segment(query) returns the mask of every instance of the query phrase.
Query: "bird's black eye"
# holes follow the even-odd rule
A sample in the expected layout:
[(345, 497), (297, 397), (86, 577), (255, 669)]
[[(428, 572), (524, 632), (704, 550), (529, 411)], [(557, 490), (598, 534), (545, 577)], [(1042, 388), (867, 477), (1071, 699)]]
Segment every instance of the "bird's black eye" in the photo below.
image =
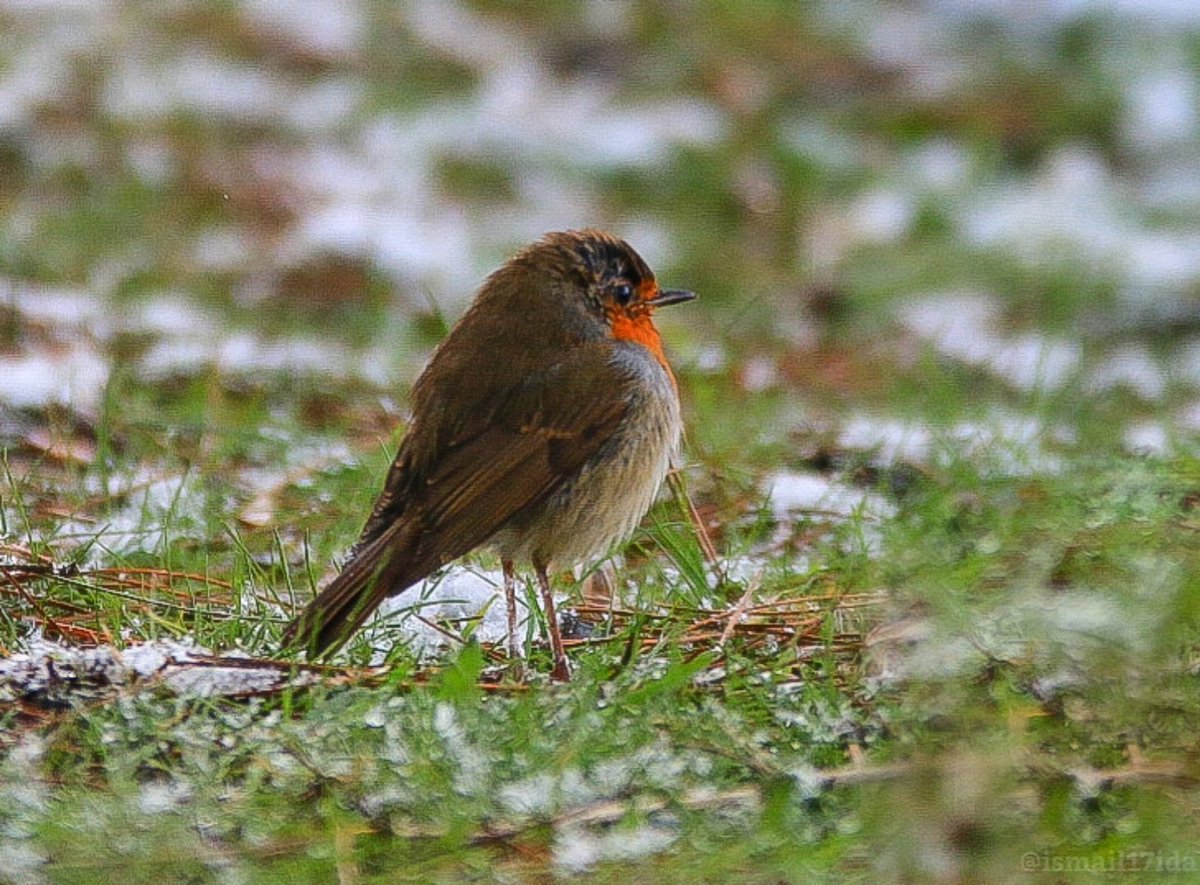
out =
[(627, 306), (632, 301), (633, 295), (633, 290), (632, 286), (626, 283), (615, 285), (612, 289), (612, 295), (613, 299), (618, 305)]

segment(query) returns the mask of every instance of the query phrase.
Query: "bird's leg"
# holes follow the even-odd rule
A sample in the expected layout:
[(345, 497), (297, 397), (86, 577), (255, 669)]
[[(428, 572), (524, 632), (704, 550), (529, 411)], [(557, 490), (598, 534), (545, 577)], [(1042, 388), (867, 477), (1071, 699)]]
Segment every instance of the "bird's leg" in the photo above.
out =
[(554, 663), (551, 673), (551, 680), (559, 682), (565, 682), (570, 680), (570, 668), (566, 657), (560, 632), (553, 598), (551, 584), (544, 565), (535, 561), (534, 565), (542, 595), (543, 607), (546, 618)]
[(508, 652), (511, 661), (520, 662), (520, 645), (517, 635), (517, 615), (516, 582), (514, 566), (512, 559), (502, 558), (502, 567), (507, 613)]

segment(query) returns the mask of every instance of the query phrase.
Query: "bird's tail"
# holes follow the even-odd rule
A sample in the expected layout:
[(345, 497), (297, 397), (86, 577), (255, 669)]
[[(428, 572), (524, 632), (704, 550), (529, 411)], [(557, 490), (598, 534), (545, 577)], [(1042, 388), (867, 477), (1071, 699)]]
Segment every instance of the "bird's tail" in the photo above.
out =
[(394, 525), (356, 553), (340, 574), (320, 592), (298, 616), (286, 626), (282, 640), (282, 652), (287, 653), (303, 651), (309, 660), (326, 657), (344, 645), (386, 597), (398, 594), (426, 576), (436, 567), (437, 563), (422, 561), (428, 557), (406, 555), (404, 539), (395, 536), (402, 526)]

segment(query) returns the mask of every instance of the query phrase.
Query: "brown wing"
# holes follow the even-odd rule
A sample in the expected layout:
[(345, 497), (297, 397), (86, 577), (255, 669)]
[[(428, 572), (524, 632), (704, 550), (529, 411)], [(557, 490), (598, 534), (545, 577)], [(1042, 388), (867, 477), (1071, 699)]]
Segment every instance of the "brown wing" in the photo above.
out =
[(481, 420), (468, 425), (429, 460), (423, 476), (411, 469), (412, 447), (403, 444), (380, 499), (347, 566), (285, 631), (285, 647), (308, 649), (309, 655), (329, 653), (345, 642), (385, 597), (399, 593), (445, 563), (463, 555), (492, 537), (514, 514), (544, 498), (581, 467), (613, 433), (627, 412), (630, 379), (610, 360), (611, 344), (591, 343), (573, 348), (563, 362), (526, 383)]

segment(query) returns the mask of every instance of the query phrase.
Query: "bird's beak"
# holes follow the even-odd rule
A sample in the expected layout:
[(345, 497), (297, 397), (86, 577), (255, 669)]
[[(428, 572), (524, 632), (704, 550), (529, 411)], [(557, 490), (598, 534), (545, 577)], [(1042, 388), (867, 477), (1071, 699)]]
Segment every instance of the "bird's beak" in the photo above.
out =
[(645, 303), (656, 308), (691, 301), (697, 297), (695, 293), (687, 290), (659, 290), (656, 296), (646, 301)]

